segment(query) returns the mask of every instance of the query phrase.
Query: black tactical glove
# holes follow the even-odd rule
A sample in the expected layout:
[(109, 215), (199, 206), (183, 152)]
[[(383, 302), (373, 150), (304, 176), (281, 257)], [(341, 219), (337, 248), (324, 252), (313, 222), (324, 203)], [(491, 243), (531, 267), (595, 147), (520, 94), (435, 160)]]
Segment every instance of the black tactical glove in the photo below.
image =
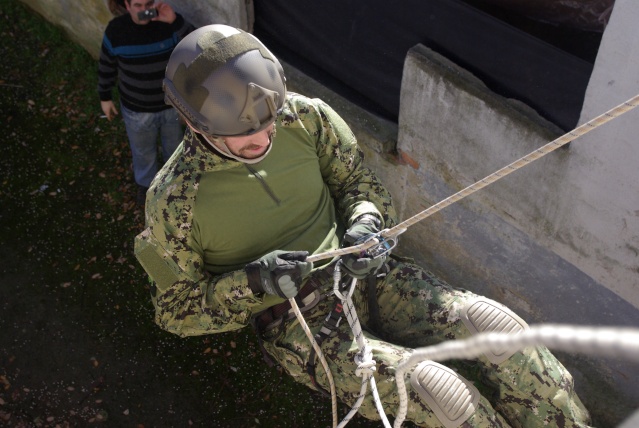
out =
[(288, 299), (295, 297), (299, 291), (303, 278), (309, 274), (313, 267), (313, 263), (305, 261), (309, 253), (305, 251), (288, 252), (286, 251), (277, 250), (267, 254), (257, 260), (246, 265), (245, 270), (247, 274), (249, 286), (254, 293), (265, 293), (279, 296)]
[[(384, 263), (387, 257), (386, 252), (373, 258), (366, 250), (362, 252), (346, 254), (341, 258), (344, 269), (353, 277), (359, 279), (365, 278), (379, 269)], [(346, 247), (364, 242), (365, 238), (380, 231), (380, 226), (381, 222), (373, 215), (366, 214), (359, 217), (355, 223), (348, 229), (344, 236), (343, 246)]]

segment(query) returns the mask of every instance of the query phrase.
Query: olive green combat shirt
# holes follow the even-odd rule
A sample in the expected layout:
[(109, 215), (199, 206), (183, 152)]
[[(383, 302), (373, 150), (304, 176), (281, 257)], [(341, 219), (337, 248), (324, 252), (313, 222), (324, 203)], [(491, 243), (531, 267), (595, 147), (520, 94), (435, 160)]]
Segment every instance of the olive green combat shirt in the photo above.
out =
[[(362, 166), (363, 156), (349, 127), (337, 113), (324, 102), (289, 92), (285, 103), (275, 123), (275, 132), (270, 153), (260, 162), (250, 165), (221, 156), (209, 147), (195, 134), (188, 130), (182, 143), (151, 184), (146, 203), (146, 229), (135, 238), (135, 254), (152, 281), (152, 300), (156, 310), (155, 320), (163, 329), (182, 336), (207, 334), (232, 330), (246, 326), (254, 314), (283, 300), (277, 296), (252, 294), (243, 266), (274, 250), (298, 251), (303, 250), (316, 254), (339, 248), (345, 230), (360, 214), (371, 213), (382, 219), (386, 227), (392, 227), (396, 219), (390, 195), (370, 170)], [(331, 260), (316, 262), (315, 268), (320, 268)]]

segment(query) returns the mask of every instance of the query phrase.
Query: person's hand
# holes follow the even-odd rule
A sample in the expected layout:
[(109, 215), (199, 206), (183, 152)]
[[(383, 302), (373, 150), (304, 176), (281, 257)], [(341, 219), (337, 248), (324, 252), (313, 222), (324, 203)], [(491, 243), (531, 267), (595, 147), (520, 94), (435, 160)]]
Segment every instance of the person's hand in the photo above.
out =
[[(341, 257), (343, 267), (350, 276), (359, 279), (363, 279), (377, 271), (384, 263), (387, 257), (387, 253), (385, 252), (377, 257), (373, 257), (365, 251), (347, 254)], [(345, 232), (343, 243), (344, 247), (352, 246), (364, 242), (366, 238), (379, 232), (380, 230), (380, 221), (372, 215), (363, 215)]]
[(101, 101), (101, 107), (104, 114), (109, 121), (111, 121), (118, 113), (118, 112), (112, 100), (108, 100), (110, 101)]
[(162, 2), (158, 2), (153, 6), (157, 9), (158, 15), (151, 20), (155, 21), (159, 21), (164, 22), (170, 24), (174, 22), (176, 18), (176, 14), (170, 5)]
[(264, 292), (265, 293), (275, 295), (288, 299), (295, 297), (299, 291), (303, 278), (309, 274), (313, 267), (313, 262), (306, 262), (309, 253), (306, 251), (300, 251), (290, 252), (277, 250), (267, 254), (257, 260), (246, 265), (245, 269), (248, 279), (249, 286), (254, 293)]

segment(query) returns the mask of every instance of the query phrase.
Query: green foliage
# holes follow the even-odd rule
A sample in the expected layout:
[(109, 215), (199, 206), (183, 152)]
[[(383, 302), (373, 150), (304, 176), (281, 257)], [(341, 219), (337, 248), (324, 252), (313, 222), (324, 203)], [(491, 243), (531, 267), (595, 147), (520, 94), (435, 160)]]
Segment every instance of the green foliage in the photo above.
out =
[[(254, 334), (249, 328), (236, 333), (181, 339), (154, 326), (147, 279), (132, 253), (133, 237), (143, 229), (143, 213), (135, 205), (135, 188), (130, 165), (130, 153), (122, 121), (101, 119), (97, 87), (97, 65), (87, 52), (68, 40), (64, 33), (15, 0), (0, 0), (0, 133), (2, 140), (0, 147), (0, 251), (3, 261), (0, 273), (0, 400), (0, 422), (14, 426), (167, 426), (266, 427), (331, 426), (331, 401), (293, 382), (281, 369), (265, 365)], [(357, 417), (349, 426), (378, 426)]]

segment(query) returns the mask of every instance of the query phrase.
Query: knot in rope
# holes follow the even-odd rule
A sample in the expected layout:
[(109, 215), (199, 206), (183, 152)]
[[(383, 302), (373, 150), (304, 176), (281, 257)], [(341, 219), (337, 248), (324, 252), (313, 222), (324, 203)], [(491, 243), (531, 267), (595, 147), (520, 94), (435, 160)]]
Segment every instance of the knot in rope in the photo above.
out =
[(365, 347), (362, 351), (355, 356), (354, 361), (358, 365), (355, 371), (355, 373), (358, 377), (362, 377), (366, 376), (371, 377), (376, 370), (376, 361), (372, 359), (372, 353), (369, 347)]

